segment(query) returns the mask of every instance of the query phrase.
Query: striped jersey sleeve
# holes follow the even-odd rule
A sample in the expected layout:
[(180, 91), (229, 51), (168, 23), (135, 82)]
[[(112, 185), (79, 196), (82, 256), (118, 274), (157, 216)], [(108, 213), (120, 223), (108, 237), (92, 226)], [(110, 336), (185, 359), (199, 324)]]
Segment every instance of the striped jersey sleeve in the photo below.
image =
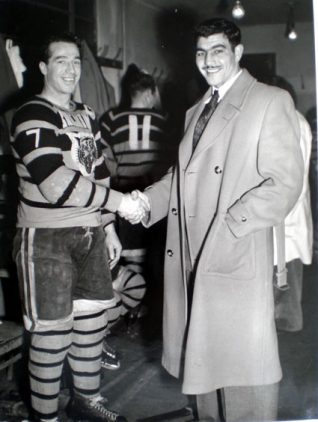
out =
[(39, 97), (38, 96), (21, 107), (14, 116), (12, 127), (12, 148), (17, 164), (17, 172), (20, 179), (20, 200), (32, 207), (58, 208), (63, 207), (92, 207), (103, 208), (107, 205), (110, 189), (108, 188), (109, 174), (102, 152), (99, 127), (93, 111), (85, 105), (74, 103), (73, 110), (64, 110)]

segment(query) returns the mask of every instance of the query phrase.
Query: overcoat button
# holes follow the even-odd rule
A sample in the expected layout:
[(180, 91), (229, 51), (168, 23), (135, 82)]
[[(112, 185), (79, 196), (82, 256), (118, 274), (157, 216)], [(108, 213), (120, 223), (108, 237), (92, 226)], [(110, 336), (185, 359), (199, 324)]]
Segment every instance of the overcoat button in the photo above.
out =
[(217, 165), (214, 169), (215, 173), (217, 174), (221, 174), (222, 173), (222, 169), (218, 166)]
[(167, 250), (167, 255), (170, 257), (174, 256), (173, 255), (173, 251), (170, 249)]
[(171, 212), (172, 212), (173, 215), (177, 215), (178, 213), (176, 208), (172, 208)]
[(246, 222), (247, 220), (248, 219), (244, 216), (242, 216), (241, 219), (242, 222)]

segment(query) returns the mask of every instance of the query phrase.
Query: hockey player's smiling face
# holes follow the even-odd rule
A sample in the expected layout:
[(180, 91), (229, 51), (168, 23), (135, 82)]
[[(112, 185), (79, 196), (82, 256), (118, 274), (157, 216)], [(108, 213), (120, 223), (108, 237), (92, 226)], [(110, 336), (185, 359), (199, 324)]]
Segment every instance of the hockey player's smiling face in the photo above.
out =
[(219, 87), (221, 86), (237, 73), (239, 69), (239, 62), (243, 53), (243, 46), (240, 44), (233, 49), (227, 37), (222, 32), (217, 34), (214, 34), (207, 37), (199, 37), (197, 41), (196, 54), (196, 64), (200, 72), (210, 86)]
[(74, 91), (80, 77), (81, 71), (81, 63), (79, 50), (75, 43), (62, 42), (58, 42), (54, 42), (49, 46), (50, 56), (47, 63), (41, 62), (40, 65), (40, 69), (44, 77), (45, 89), (55, 96), (64, 95), (70, 96)]

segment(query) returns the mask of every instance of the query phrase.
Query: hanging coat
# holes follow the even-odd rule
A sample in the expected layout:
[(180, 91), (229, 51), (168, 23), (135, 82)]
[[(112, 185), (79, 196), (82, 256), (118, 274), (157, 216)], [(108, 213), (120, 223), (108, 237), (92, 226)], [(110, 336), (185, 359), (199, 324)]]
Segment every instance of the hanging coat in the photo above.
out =
[[(192, 156), (192, 141), (194, 126), (210, 93), (206, 93), (200, 102), (187, 112), (185, 135), (180, 145), (177, 165), (161, 180), (146, 190), (151, 206), (150, 225), (167, 215), (168, 219), (164, 280), (163, 353), (163, 365), (174, 376), (183, 375), (183, 392), (187, 394), (203, 394), (221, 387), (262, 385), (278, 382), (282, 374), (278, 355), (277, 338), (274, 321), (273, 286), (273, 243), (272, 226), (281, 223), (295, 203), (301, 191), (303, 172), (303, 165), (299, 142), (299, 126), (292, 100), (286, 91), (257, 82), (247, 71), (244, 70), (220, 102), (204, 131)], [(185, 266), (185, 245), (187, 241), (189, 246), (190, 259), (195, 270), (192, 304), (189, 310)]]

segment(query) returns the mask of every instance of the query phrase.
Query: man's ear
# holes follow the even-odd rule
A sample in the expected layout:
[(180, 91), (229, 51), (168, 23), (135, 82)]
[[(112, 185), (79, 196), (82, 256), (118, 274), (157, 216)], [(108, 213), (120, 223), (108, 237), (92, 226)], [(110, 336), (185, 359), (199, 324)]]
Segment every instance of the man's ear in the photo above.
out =
[(147, 107), (152, 107), (153, 99), (153, 94), (150, 88), (145, 91), (144, 92), (145, 97), (146, 101)]
[(234, 52), (235, 54), (236, 61), (239, 62), (241, 60), (244, 50), (244, 46), (242, 44), (238, 44), (235, 48)]
[(47, 66), (45, 62), (41, 61), (40, 63), (39, 61), (39, 68), (42, 74), (45, 75), (47, 74)]

